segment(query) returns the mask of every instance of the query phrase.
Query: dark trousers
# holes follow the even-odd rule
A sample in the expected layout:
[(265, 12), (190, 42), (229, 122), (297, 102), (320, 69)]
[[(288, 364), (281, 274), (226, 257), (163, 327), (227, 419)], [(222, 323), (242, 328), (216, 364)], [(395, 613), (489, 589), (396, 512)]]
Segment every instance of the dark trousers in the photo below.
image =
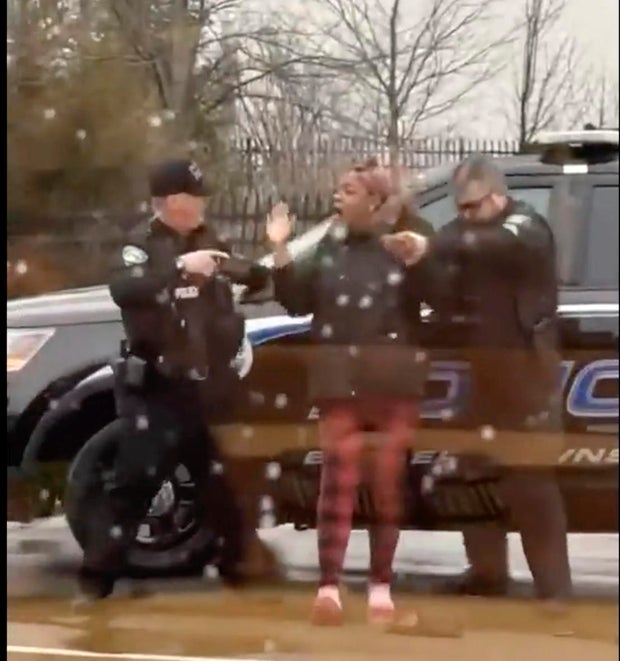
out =
[[(555, 353), (541, 354), (532, 351), (484, 350), (471, 353), (472, 377), (472, 410), (475, 421), (479, 426), (488, 425), (496, 429), (500, 440), (503, 431), (517, 431), (523, 433), (540, 434), (540, 444), (549, 443), (550, 449), (554, 444), (553, 440), (562, 430), (561, 400), (559, 394), (553, 392), (545, 378), (549, 370), (553, 371)], [(512, 522), (521, 535), (522, 546), (540, 598), (565, 598), (571, 593), (571, 579), (567, 543), (567, 519), (563, 499), (553, 470), (539, 466), (528, 471), (514, 467), (498, 484), (499, 495), (511, 512)], [(505, 581), (508, 575), (506, 531), (494, 526), (475, 526), (464, 531), (464, 542), (472, 574), (484, 579)]]
[(354, 507), (361, 475), (361, 457), (364, 446), (363, 428), (369, 426), (384, 435), (373, 452), (371, 467), (371, 490), (376, 519), (369, 529), (371, 559), (370, 578), (373, 583), (390, 583), (392, 576), (392, 564), (398, 540), (403, 497), (403, 482), (406, 465), (406, 448), (416, 421), (417, 409), (415, 402), (407, 400), (361, 398), (322, 402), (319, 429), (323, 458), (317, 516), (320, 585), (335, 585), (339, 583), (351, 529)]
[(84, 505), (84, 513), (92, 519), (87, 525), (87, 538), (84, 547), (84, 569), (118, 577), (126, 567), (127, 555), (136, 537), (139, 526), (149, 511), (153, 497), (158, 493), (164, 481), (170, 478), (181, 457), (202, 485), (197, 506), (214, 531), (223, 541), (222, 555), (232, 567), (241, 561), (243, 552), (243, 518), (215, 441), (209, 431), (207, 421), (214, 408), (223, 406), (226, 402), (214, 399), (208, 383), (179, 380), (159, 383), (142, 396), (122, 395), (119, 401), (119, 411), (126, 433), (117, 445), (112, 469), (105, 479), (105, 488), (93, 494), (96, 502)]
[[(534, 581), (539, 598), (567, 598), (571, 592), (571, 579), (567, 543), (567, 522), (563, 500), (555, 477), (547, 472), (527, 472), (516, 470), (500, 480), (498, 487), (498, 494), (510, 511), (512, 520), (520, 533), (525, 556)], [(505, 582), (508, 576), (507, 543), (506, 530), (494, 525), (468, 527), (463, 532), (465, 549), (473, 576), (490, 581)]]

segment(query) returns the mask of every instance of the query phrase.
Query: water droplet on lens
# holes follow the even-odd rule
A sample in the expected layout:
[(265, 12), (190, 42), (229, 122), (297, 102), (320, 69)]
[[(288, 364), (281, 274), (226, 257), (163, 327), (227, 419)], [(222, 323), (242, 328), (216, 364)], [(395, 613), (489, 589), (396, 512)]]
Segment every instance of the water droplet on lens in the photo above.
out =
[(345, 294), (341, 294), (337, 296), (336, 302), (338, 306), (345, 306), (349, 303), (350, 299), (349, 295)]
[(347, 235), (347, 229), (345, 225), (341, 224), (335, 224), (332, 229), (332, 235), (335, 239), (340, 240), (344, 240)]
[(365, 295), (360, 299), (359, 303), (359, 307), (363, 309), (367, 309), (370, 308), (373, 303), (373, 300), (371, 296)]
[(266, 465), (265, 472), (266, 478), (270, 480), (278, 480), (281, 475), (281, 465), (277, 462), (271, 462)]
[(477, 240), (476, 236), (474, 232), (470, 230), (468, 230), (463, 233), (463, 239), (466, 245), (471, 246), (475, 244)]
[(249, 395), (250, 403), (254, 405), (261, 405), (265, 403), (265, 397), (263, 393), (256, 391), (250, 391)]
[(139, 430), (145, 430), (149, 428), (149, 421), (148, 416), (144, 415), (138, 415), (136, 418), (136, 428)]
[(148, 121), (149, 125), (153, 128), (157, 128), (161, 126), (162, 124), (162, 120), (160, 116), (156, 115), (153, 115), (149, 116)]
[(282, 393), (276, 395), (274, 404), (276, 409), (281, 409), (286, 407), (288, 403), (288, 398), (286, 394)]
[(122, 535), (122, 529), (120, 526), (116, 525), (111, 527), (110, 532), (110, 536), (114, 539), (119, 539)]
[(331, 325), (329, 324), (324, 324), (322, 328), (321, 329), (321, 333), (322, 337), (326, 338), (330, 338), (333, 334), (333, 329)]
[(18, 275), (22, 275), (26, 274), (28, 270), (28, 266), (25, 260), (18, 260), (15, 267), (15, 270)]
[(495, 428), (489, 425), (484, 425), (480, 430), (481, 438), (485, 441), (491, 441), (495, 439), (496, 433)]
[(169, 292), (165, 289), (164, 289), (155, 296), (157, 303), (162, 304), (163, 304), (167, 303), (170, 299)]
[(402, 282), (403, 278), (402, 274), (398, 271), (392, 271), (388, 274), (387, 283), (394, 286), (399, 284)]
[(434, 487), (434, 481), (431, 475), (426, 475), (422, 477), (421, 486), (421, 492), (424, 494), (428, 494), (432, 492)]
[(143, 277), (144, 275), (144, 268), (140, 266), (133, 266), (131, 270), (131, 276), (136, 278)]
[(83, 129), (78, 129), (76, 132), (76, 138), (81, 141), (85, 139), (87, 136), (87, 134), (85, 130)]
[(49, 120), (55, 118), (56, 116), (56, 110), (53, 108), (46, 108), (43, 113), (45, 119)]

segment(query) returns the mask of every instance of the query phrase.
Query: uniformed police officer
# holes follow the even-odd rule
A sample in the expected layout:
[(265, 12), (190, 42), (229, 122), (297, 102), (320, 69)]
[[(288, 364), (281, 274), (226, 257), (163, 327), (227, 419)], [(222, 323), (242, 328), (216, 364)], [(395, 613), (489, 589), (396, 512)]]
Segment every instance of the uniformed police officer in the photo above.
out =
[[(117, 410), (126, 427), (126, 437), (119, 445), (108, 501), (104, 508), (112, 527), (104, 526), (104, 518), (93, 526), (84, 545), (84, 563), (80, 578), (81, 589), (91, 597), (106, 597), (124, 568), (127, 552), (155, 494), (176, 464), (181, 447), (196, 471), (215, 465), (221, 467), (221, 459), (209, 431), (209, 422), (229, 409), (239, 380), (232, 364), (244, 337), (244, 318), (234, 309), (231, 280), (257, 290), (267, 283), (268, 269), (231, 255), (231, 250), (204, 222), (206, 188), (200, 168), (190, 160), (169, 160), (154, 167), (150, 176), (150, 189), (155, 218), (136, 229), (124, 248), (109, 285), (112, 298), (120, 308), (127, 341), (115, 369)], [(219, 574), (235, 580), (247, 537), (241, 509), (226, 472), (219, 469), (210, 479), (219, 483), (205, 490), (203, 508), (224, 545)]]
[[(454, 170), (453, 185), (458, 217), (446, 225), (431, 240), (410, 232), (385, 238), (386, 245), (411, 264), (423, 259), (434, 263), (436, 278), (444, 278), (439, 312), (449, 324), (446, 328), (471, 355), (472, 379), (472, 411), (477, 424), (501, 435), (502, 431), (559, 431), (559, 356), (557, 350), (557, 303), (556, 254), (553, 234), (545, 219), (531, 207), (509, 196), (505, 178), (490, 159), (477, 155), (464, 161)], [(512, 469), (499, 485), (500, 493), (521, 535), (524, 550), (540, 598), (561, 600), (570, 594), (571, 584), (567, 547), (567, 521), (562, 497), (553, 475), (540, 467), (534, 470)], [(464, 530), (464, 541), (470, 568), (463, 580), (452, 586), (459, 592), (469, 594), (504, 594), (508, 581), (506, 534), (500, 527), (480, 527)]]

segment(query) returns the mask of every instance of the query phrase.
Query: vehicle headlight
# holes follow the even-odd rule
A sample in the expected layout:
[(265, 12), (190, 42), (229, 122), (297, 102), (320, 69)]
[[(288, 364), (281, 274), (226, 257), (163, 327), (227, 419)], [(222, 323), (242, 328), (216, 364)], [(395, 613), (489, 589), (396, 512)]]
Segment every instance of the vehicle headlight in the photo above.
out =
[(16, 372), (22, 369), (40, 350), (49, 339), (53, 336), (55, 329), (46, 329), (42, 328), (30, 329), (21, 329), (7, 329), (7, 372)]

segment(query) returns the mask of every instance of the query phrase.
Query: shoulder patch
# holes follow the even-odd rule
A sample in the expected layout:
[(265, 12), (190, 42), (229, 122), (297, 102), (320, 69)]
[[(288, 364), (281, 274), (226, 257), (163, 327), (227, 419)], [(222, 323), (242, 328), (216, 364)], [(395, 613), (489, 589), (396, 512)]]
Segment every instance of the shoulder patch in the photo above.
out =
[(507, 217), (502, 226), (516, 236), (518, 236), (521, 226), (528, 223), (532, 221), (531, 217), (523, 214), (512, 214)]
[(516, 225), (520, 225), (524, 223), (529, 222), (532, 220), (530, 216), (523, 214), (510, 214), (506, 219), (505, 223), (515, 224)]
[(123, 263), (127, 266), (132, 266), (144, 264), (148, 261), (148, 254), (143, 249), (133, 245), (125, 245), (122, 250), (122, 255)]

